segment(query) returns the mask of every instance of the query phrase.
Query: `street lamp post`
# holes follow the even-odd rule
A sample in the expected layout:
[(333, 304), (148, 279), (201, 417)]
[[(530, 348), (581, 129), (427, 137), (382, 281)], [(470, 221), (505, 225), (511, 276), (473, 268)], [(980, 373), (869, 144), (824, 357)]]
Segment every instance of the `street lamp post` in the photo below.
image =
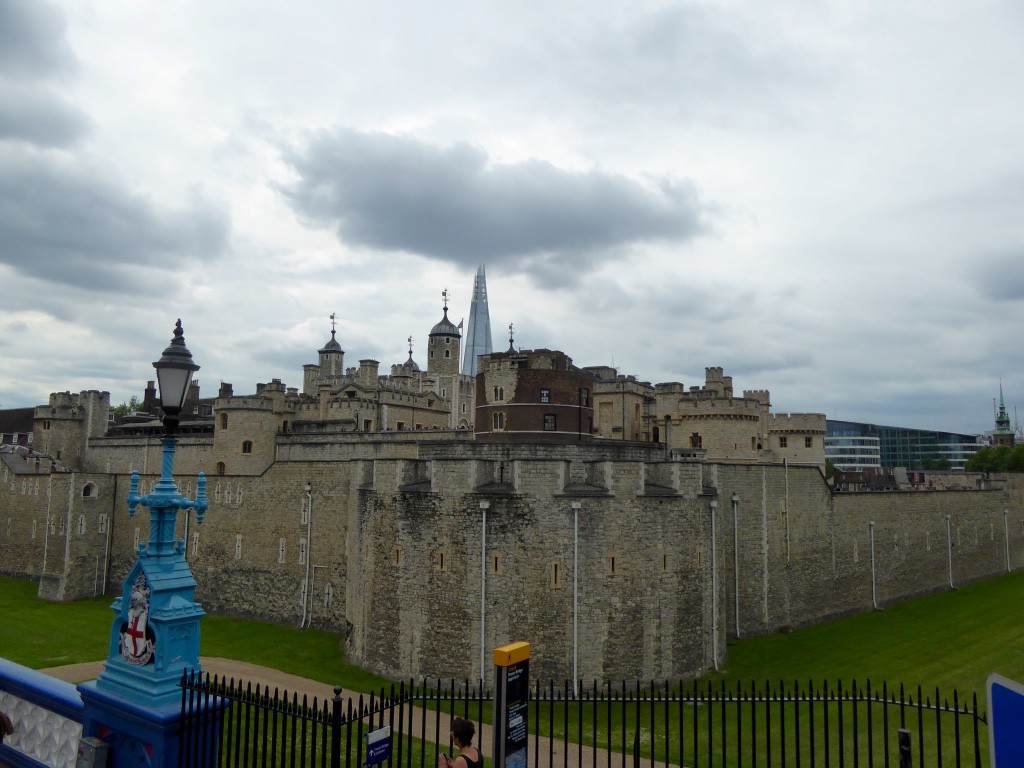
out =
[[(139, 495), (139, 473), (133, 471), (127, 500), (129, 516), (141, 505), (150, 509), (150, 532), (148, 541), (139, 543), (136, 559), (123, 582), (123, 592), (110, 606), (114, 612), (107, 659), (97, 680), (78, 685), (83, 702), (82, 737), (96, 738), (108, 746), (111, 765), (146, 765), (152, 768), (172, 768), (181, 765), (180, 740), (183, 700), (179, 684), (187, 671), (199, 672), (199, 620), (206, 613), (194, 600), (196, 583), (184, 556), (185, 541), (174, 541), (178, 510), (195, 510), (197, 521), (201, 523), (207, 507), (205, 474), (198, 474), (196, 500), (187, 499), (179, 493), (173, 477), (173, 462), (180, 416), (193, 374), (198, 368), (186, 347), (179, 319), (171, 342), (155, 365), (159, 382), (163, 426), (161, 476), (150, 494)], [(214, 697), (201, 707), (202, 743), (217, 743), (222, 702)]]
[(195, 509), (197, 522), (201, 523), (208, 505), (205, 474), (198, 474), (196, 500), (190, 500), (181, 495), (173, 478), (173, 466), (180, 415), (194, 373), (198, 368), (184, 342), (182, 326), (178, 319), (172, 340), (160, 359), (153, 363), (159, 382), (163, 426), (161, 476), (151, 493), (139, 496), (139, 472), (132, 472), (127, 502), (129, 515), (133, 517), (139, 504), (150, 509), (150, 530), (148, 542), (140, 542), (136, 560), (123, 583), (123, 594), (111, 605), (116, 614), (104, 670), (97, 681), (97, 688), (117, 693), (141, 704), (156, 706), (180, 703), (179, 681), (186, 670), (199, 670), (199, 619), (206, 613), (194, 600), (196, 583), (184, 556), (186, 542), (175, 539), (178, 510)]

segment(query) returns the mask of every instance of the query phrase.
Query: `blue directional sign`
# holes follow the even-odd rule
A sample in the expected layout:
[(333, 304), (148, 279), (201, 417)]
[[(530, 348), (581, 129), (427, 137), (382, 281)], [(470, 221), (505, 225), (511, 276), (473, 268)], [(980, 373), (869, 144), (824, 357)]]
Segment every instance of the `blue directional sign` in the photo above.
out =
[(390, 726), (384, 726), (367, 734), (366, 763), (367, 766), (371, 766), (378, 765), (390, 759), (391, 753), (391, 730)]
[(1024, 766), (1024, 685), (992, 673), (987, 680), (988, 697), (990, 761), (992, 768), (1010, 768)]

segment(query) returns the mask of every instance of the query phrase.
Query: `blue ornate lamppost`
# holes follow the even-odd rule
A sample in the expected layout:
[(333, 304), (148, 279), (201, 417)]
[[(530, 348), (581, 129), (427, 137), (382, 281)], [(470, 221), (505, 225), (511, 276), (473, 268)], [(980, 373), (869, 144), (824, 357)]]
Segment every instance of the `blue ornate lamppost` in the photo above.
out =
[(178, 510), (195, 509), (200, 523), (208, 506), (205, 490), (206, 480), (202, 472), (197, 477), (197, 499), (191, 500), (180, 495), (173, 477), (173, 465), (180, 415), (194, 373), (198, 368), (185, 344), (181, 322), (177, 320), (172, 341), (159, 360), (153, 363), (158, 377), (163, 426), (161, 476), (150, 494), (139, 496), (139, 473), (133, 471), (127, 500), (129, 515), (134, 516), (137, 506), (141, 505), (150, 509), (150, 531), (148, 541), (140, 542), (136, 560), (123, 583), (123, 593), (111, 606), (115, 613), (107, 659), (102, 673), (96, 682), (96, 688), (151, 708), (180, 705), (181, 691), (178, 685), (185, 670), (199, 670), (199, 620), (206, 612), (194, 600), (196, 583), (184, 555), (186, 542), (175, 539)]

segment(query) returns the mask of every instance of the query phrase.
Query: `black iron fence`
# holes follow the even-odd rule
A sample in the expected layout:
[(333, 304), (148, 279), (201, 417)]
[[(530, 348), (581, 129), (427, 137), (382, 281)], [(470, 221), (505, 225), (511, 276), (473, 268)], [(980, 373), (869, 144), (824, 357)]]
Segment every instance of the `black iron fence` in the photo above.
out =
[[(935, 693), (852, 682), (845, 684), (712, 685), (650, 684), (543, 684), (533, 687), (529, 711), (529, 760), (535, 768), (653, 768), (661, 766), (855, 768), (862, 766), (982, 766), (987, 764), (987, 723), (974, 695), (968, 704), (954, 691), (951, 701)], [(392, 732), (385, 768), (434, 768), (439, 751), (450, 751), (450, 719), (457, 715), (475, 721), (482, 754), (490, 756), (491, 693), (480, 684), (431, 682), (402, 684), (376, 694), (343, 695), (339, 687), (332, 698), (320, 701), (232, 680), (186, 675), (182, 680), (182, 719), (179, 766), (325, 766), (353, 768), (367, 764), (367, 735), (387, 725)]]

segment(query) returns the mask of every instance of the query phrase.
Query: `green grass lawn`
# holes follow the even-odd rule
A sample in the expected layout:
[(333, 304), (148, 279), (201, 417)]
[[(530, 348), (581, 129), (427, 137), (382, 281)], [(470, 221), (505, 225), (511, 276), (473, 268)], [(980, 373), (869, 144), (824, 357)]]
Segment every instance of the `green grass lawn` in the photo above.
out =
[[(112, 597), (57, 603), (39, 600), (35, 582), (0, 577), (0, 656), (34, 669), (106, 659), (113, 616), (110, 606)], [(201, 620), (201, 655), (229, 658), (278, 669), (292, 674), (358, 691), (374, 690), (390, 682), (346, 662), (340, 637), (337, 633), (269, 624), (248, 620), (208, 615)]]
[[(870, 681), (878, 688), (883, 683), (921, 685), (930, 696), (938, 686), (944, 695), (977, 693), (983, 700), (987, 675), (993, 672), (1024, 682), (1024, 572), (1019, 572), (880, 610), (774, 636), (741, 640), (730, 645), (723, 670), (711, 680), (723, 679), (734, 687), (736, 681), (816, 681)], [(5, 658), (33, 668), (105, 659), (113, 615), (109, 608), (111, 597), (55, 604), (37, 599), (35, 582), (1, 578), (0, 589), (0, 647)], [(357, 691), (370, 691), (388, 682), (347, 663), (339, 634), (208, 615), (202, 621), (202, 654), (247, 661)]]
[(936, 686), (950, 696), (954, 688), (965, 694), (977, 693), (983, 701), (987, 676), (994, 671), (1015, 680), (1024, 681), (1024, 572), (1017, 572), (949, 591), (785, 634), (740, 641), (730, 646), (722, 674), (711, 677), (729, 682), (757, 680), (788, 681), (857, 680), (860, 685), (868, 678), (879, 688), (884, 680), (892, 684), (921, 685), (926, 693), (933, 694)]

